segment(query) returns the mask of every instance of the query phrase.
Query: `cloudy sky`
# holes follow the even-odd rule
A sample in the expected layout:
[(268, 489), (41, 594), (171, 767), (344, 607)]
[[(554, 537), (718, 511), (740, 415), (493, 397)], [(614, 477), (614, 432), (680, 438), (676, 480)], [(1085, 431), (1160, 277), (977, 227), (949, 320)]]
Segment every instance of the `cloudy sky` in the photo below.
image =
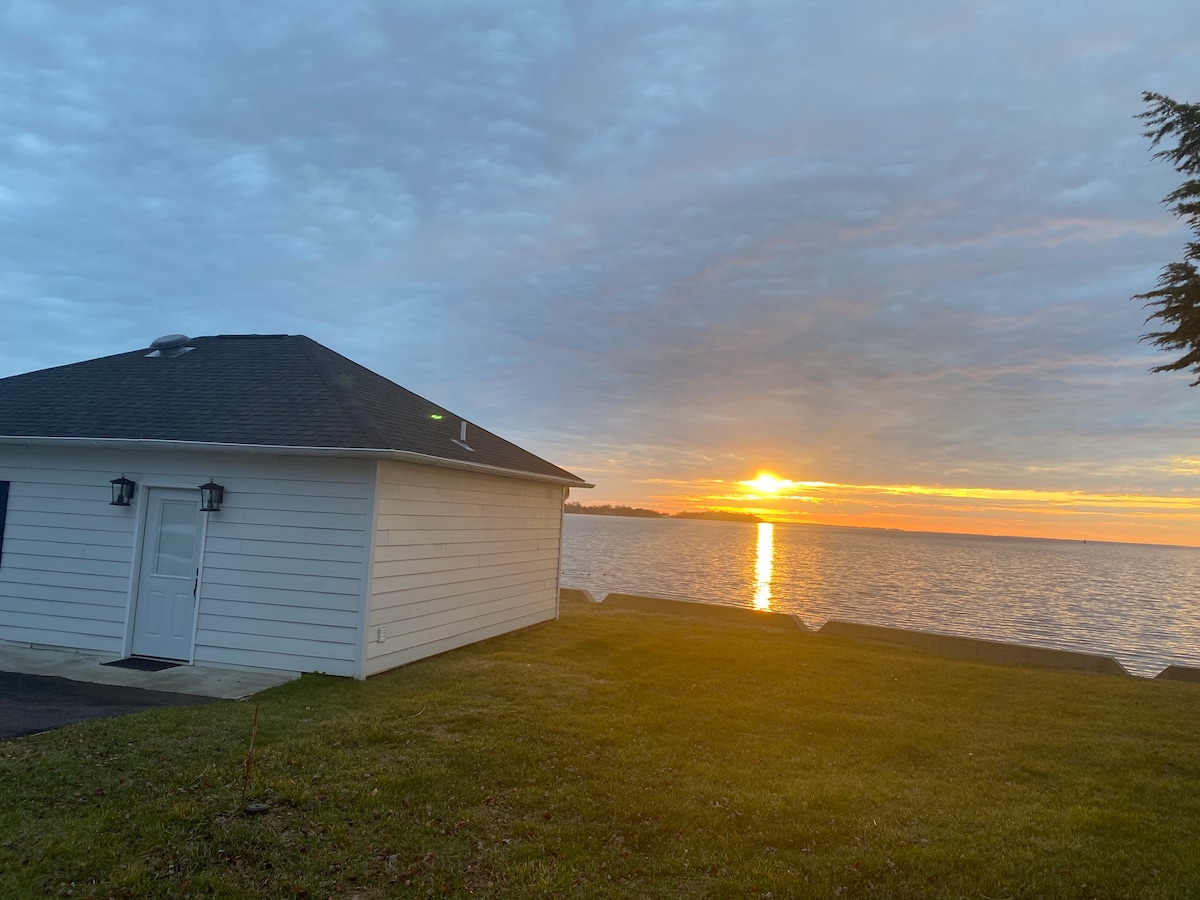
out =
[[(574, 499), (660, 508), (741, 507), (814, 522), (1200, 544), (1200, 393), (1185, 375), (1148, 375), (1165, 357), (1137, 343), (1145, 314), (1129, 295), (1148, 289), (1188, 236), (1159, 202), (1182, 178), (1140, 136), (1143, 89), (1200, 102), (1200, 8), (1194, 0), (1036, 0), (536, 2), (49, 2), (10, 0), (0, 13), (0, 376), (136, 349), (160, 334), (303, 333), (598, 484)], [(765, 471), (790, 482), (767, 491), (739, 484)]]

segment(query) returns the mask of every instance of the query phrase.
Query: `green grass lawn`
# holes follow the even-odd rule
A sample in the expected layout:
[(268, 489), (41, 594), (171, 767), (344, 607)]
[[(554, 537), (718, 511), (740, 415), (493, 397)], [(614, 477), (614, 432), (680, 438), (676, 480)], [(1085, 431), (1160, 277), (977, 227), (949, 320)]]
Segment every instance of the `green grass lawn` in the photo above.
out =
[(566, 602), (561, 620), (359, 682), (311, 675), (260, 695), (259, 730), (249, 797), (271, 805), (259, 816), (239, 811), (254, 701), (155, 711), (0, 743), (0, 897), (67, 896), (386, 897), (390, 896), (773, 897), (1192, 897), (1200, 895), (1200, 685), (985, 665), (813, 635), (670, 618)]

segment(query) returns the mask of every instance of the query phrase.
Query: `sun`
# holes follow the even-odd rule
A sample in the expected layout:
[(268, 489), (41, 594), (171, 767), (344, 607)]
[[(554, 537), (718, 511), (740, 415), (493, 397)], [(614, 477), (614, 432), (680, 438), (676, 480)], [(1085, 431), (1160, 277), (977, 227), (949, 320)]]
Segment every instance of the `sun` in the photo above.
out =
[(789, 480), (778, 478), (770, 473), (759, 473), (754, 480), (740, 482), (741, 485), (750, 489), (757, 493), (774, 495), (796, 484)]

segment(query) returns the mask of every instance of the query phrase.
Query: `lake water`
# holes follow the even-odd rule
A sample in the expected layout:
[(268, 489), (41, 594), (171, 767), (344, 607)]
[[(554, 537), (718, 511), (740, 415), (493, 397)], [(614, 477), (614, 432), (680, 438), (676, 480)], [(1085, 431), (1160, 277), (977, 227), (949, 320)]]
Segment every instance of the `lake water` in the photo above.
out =
[(589, 589), (597, 599), (618, 591), (792, 612), (812, 629), (832, 618), (1115, 656), (1132, 673), (1152, 676), (1171, 663), (1200, 667), (1200, 548), (901, 532), (870, 529), (572, 515), (565, 516), (563, 586)]

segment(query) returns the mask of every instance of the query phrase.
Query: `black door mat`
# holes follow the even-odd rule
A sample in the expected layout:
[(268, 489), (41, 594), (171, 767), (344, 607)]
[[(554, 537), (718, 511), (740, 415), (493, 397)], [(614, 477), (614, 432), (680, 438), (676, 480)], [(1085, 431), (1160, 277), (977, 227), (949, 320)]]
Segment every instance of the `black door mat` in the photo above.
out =
[(124, 659), (103, 663), (102, 665), (149, 672), (159, 671), (179, 666), (181, 663), (161, 660), (135, 657), (130, 657)]

